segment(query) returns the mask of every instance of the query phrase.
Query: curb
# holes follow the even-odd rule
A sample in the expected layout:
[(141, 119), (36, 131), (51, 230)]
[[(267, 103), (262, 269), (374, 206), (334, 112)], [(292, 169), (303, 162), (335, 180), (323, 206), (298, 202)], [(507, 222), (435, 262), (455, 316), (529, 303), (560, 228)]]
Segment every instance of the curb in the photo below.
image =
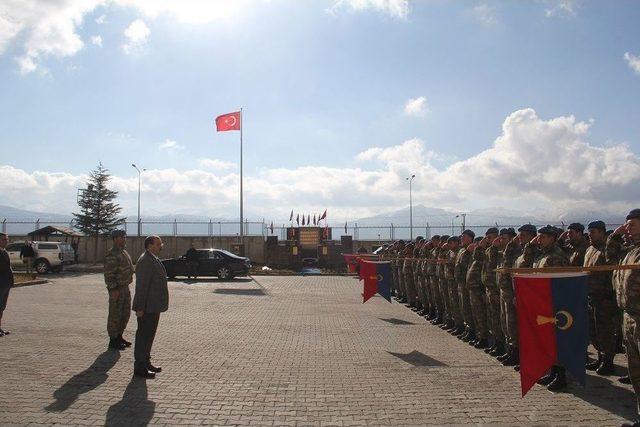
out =
[(49, 283), (49, 281), (45, 279), (35, 279), (37, 280), (33, 280), (15, 283), (13, 287), (20, 287), (36, 285), (44, 284)]

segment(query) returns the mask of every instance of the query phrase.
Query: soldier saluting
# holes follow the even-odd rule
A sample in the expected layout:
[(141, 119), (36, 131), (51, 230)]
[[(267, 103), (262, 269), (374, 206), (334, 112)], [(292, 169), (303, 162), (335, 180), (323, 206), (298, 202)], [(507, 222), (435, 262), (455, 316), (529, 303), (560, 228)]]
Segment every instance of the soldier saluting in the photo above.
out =
[(107, 329), (109, 337), (109, 348), (122, 350), (131, 345), (131, 342), (125, 340), (122, 335), (126, 327), (129, 320), (131, 309), (131, 296), (129, 286), (132, 281), (133, 271), (133, 265), (130, 257), (128, 253), (125, 249), (126, 243), (126, 232), (123, 230), (114, 230), (111, 234), (113, 242), (113, 246), (106, 256), (104, 264), (104, 276), (109, 295), (109, 308), (107, 325)]

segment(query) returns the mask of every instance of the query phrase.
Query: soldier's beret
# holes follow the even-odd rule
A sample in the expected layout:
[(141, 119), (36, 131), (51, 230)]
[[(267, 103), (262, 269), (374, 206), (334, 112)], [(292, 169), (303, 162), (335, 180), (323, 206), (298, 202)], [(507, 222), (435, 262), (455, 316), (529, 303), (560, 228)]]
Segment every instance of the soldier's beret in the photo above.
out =
[(525, 224), (518, 228), (519, 233), (520, 232), (528, 232), (532, 234), (536, 234), (538, 231), (536, 227), (534, 225), (530, 224)]
[(479, 236), (475, 238), (474, 241), (476, 243), (480, 242), (480, 240), (481, 242), (483, 238), (480, 236)]
[(601, 229), (602, 231), (606, 231), (606, 226), (604, 222), (600, 220), (596, 220), (589, 223), (587, 228), (589, 229), (598, 228), (596, 229)]
[(630, 211), (626, 218), (626, 220), (635, 219), (640, 219), (640, 209), (634, 209)]
[(568, 227), (568, 229), (573, 230), (579, 231), (580, 232), (584, 232), (585, 226), (580, 223), (571, 223)]
[(415, 240), (416, 240), (416, 242), (424, 240), (424, 237), (422, 236), (417, 236)]
[(434, 240), (438, 240), (440, 239), (440, 235), (435, 235), (430, 239)]
[(124, 237), (126, 236), (126, 232), (125, 231), (120, 229), (116, 229), (111, 232), (111, 236), (113, 240), (114, 239), (120, 237)]
[(447, 239), (448, 244), (454, 242), (459, 243), (460, 241), (459, 237), (455, 236), (452, 236)]
[(472, 239), (476, 238), (475, 237), (475, 233), (471, 230), (467, 229), (462, 232), (463, 236), (465, 234), (467, 235)]
[(501, 229), (499, 235), (501, 236), (507, 234), (511, 235), (512, 236), (516, 236), (517, 233), (515, 232), (514, 228), (510, 228), (512, 227), (508, 228), (505, 228)]
[(450, 236), (446, 235), (442, 235), (440, 239), (442, 241), (446, 241), (448, 240)]
[(499, 232), (498, 228), (494, 227), (491, 227), (486, 231), (485, 236), (491, 234), (496, 234), (496, 236)]
[(543, 234), (558, 236), (559, 232), (558, 228), (555, 227), (551, 225), (546, 225), (538, 230), (538, 233)]

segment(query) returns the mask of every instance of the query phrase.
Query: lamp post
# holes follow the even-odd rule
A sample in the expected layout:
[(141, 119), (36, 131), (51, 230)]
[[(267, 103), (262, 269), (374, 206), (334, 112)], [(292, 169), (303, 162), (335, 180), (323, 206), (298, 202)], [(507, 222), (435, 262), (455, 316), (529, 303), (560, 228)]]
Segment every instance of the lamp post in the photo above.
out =
[(141, 219), (140, 215), (141, 207), (141, 173), (147, 170), (143, 168), (141, 171), (135, 164), (132, 163), (132, 167), (134, 167), (138, 173), (139, 182), (138, 189), (138, 193), (137, 214), (137, 234), (139, 238), (141, 235)]
[(410, 207), (410, 239), (412, 242), (413, 238), (413, 227), (412, 206), (412, 181), (415, 177), (415, 174), (412, 174), (411, 177), (407, 177), (406, 179), (409, 183)]
[(452, 237), (454, 234), (454, 222), (455, 218), (458, 218), (459, 216), (460, 215), (455, 215), (455, 217), (452, 217), (451, 222), (451, 231), (452, 229), (451, 233)]

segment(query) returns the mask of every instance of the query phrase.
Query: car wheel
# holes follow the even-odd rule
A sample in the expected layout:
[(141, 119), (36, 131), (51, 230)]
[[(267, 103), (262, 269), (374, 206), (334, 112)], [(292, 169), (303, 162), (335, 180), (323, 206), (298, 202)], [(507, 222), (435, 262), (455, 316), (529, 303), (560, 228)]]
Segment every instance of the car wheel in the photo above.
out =
[(36, 271), (40, 274), (45, 274), (49, 271), (50, 267), (48, 261), (44, 259), (40, 259), (36, 261), (35, 266)]
[(224, 266), (218, 269), (217, 275), (219, 279), (223, 280), (227, 280), (231, 278), (231, 273), (228, 267), (224, 267)]

